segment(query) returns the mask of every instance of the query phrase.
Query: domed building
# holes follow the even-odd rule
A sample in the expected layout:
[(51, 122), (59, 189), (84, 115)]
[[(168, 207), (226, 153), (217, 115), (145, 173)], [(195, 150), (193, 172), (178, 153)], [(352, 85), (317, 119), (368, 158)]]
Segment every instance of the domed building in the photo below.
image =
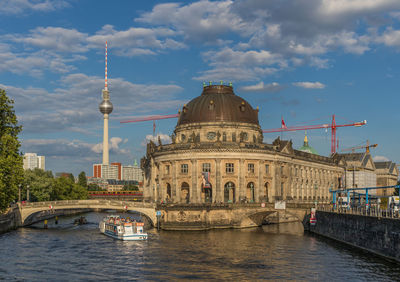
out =
[(303, 146), (299, 148), (299, 151), (305, 152), (318, 155), (317, 151), (312, 147), (309, 145), (307, 135), (306, 133), (305, 136)]
[(292, 149), (292, 141), (283, 141), (278, 138), (271, 144), (263, 143), (263, 134), (258, 117), (258, 108), (254, 108), (246, 101), (234, 93), (232, 85), (210, 85), (203, 87), (203, 93), (182, 107), (180, 116), (172, 136), (172, 144), (165, 144), (150, 142), (147, 146), (146, 156), (141, 160), (141, 166), (144, 171), (144, 196), (146, 200), (163, 201), (178, 203), (232, 203), (255, 202), (274, 202), (280, 200), (299, 202), (329, 202), (330, 198), (329, 188), (336, 188), (344, 171), (339, 158), (321, 156)]

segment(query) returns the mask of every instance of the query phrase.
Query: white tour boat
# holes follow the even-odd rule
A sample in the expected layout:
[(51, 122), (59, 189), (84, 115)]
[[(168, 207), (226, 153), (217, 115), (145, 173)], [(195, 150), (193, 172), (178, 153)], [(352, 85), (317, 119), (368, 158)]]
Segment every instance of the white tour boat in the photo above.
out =
[(117, 215), (111, 215), (104, 218), (99, 224), (100, 231), (105, 234), (116, 239), (125, 240), (146, 240), (148, 237), (147, 233), (144, 233), (144, 223), (140, 222), (132, 221), (128, 218), (122, 218)]

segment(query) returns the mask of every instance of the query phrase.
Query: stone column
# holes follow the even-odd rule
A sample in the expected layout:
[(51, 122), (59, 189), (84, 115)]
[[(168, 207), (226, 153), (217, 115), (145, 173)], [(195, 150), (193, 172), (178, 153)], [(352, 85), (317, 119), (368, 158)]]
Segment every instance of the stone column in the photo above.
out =
[(171, 165), (172, 181), (172, 185), (171, 189), (172, 194), (171, 197), (173, 202), (179, 202), (180, 200), (180, 193), (178, 189), (177, 176), (176, 161), (172, 161)]
[(161, 201), (165, 201), (166, 197), (166, 189), (165, 180), (163, 180), (164, 172), (164, 164), (160, 162), (159, 165), (158, 173), (159, 193), (160, 199)]
[(213, 202), (217, 202), (218, 203), (223, 202), (223, 190), (221, 187), (222, 183), (221, 185), (221, 159), (215, 159), (216, 174), (215, 185), (215, 189), (213, 186)]
[(192, 184), (190, 188), (190, 198), (191, 203), (196, 203), (200, 202), (198, 201), (199, 197), (198, 198), (199, 188), (197, 184), (198, 181), (197, 180), (198, 175), (197, 174), (197, 160), (191, 160), (191, 169), (192, 171), (191, 176), (192, 180)]
[(264, 163), (261, 159), (258, 164), (258, 177), (259, 181), (258, 182), (255, 193), (255, 202), (261, 202), (262, 199), (264, 201), (263, 196), (264, 196), (263, 189), (266, 189), (264, 188), (263, 175)]
[(274, 162), (270, 164), (270, 173), (272, 177), (270, 185), (271, 185), (270, 189), (269, 202), (275, 202), (275, 199), (277, 187), (277, 179), (276, 168), (277, 164), (278, 163)]
[(235, 202), (238, 203), (246, 196), (246, 191), (247, 187), (244, 182), (245, 169), (244, 164), (244, 159), (240, 159), (239, 161), (239, 165), (238, 178), (239, 179), (238, 184), (239, 184), (236, 191), (238, 192), (236, 193), (235, 194)]

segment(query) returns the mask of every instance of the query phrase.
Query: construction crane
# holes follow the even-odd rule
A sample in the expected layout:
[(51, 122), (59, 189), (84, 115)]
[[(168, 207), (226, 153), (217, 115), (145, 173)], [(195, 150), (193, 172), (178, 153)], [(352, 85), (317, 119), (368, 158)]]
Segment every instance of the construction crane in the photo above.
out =
[(374, 148), (378, 146), (378, 144), (371, 144), (371, 146), (368, 139), (366, 142), (366, 145), (352, 147), (350, 148), (342, 149), (341, 152), (350, 151), (352, 151), (353, 154), (355, 151), (355, 150), (360, 149), (364, 149), (364, 148), (366, 149), (366, 153), (369, 153), (370, 152), (370, 148)]
[(156, 129), (155, 121), (157, 120), (166, 119), (175, 118), (180, 116), (180, 113), (176, 114), (164, 115), (156, 115), (143, 117), (130, 120), (119, 121), (121, 122), (119, 123), (133, 123), (147, 121), (153, 121), (153, 135), (155, 135), (155, 127)]
[(281, 128), (267, 130), (263, 130), (263, 133), (286, 132), (287, 131), (310, 130), (315, 129), (331, 129), (331, 154), (337, 153), (336, 152), (336, 148), (338, 145), (336, 137), (336, 134), (337, 128), (342, 127), (347, 127), (354, 126), (359, 127), (364, 125), (368, 122), (366, 120), (359, 122), (352, 123), (348, 124), (336, 124), (335, 117), (333, 114), (332, 119), (332, 123), (330, 124), (311, 125), (309, 126), (293, 126), (287, 127), (284, 122), (282, 117), (282, 124)]

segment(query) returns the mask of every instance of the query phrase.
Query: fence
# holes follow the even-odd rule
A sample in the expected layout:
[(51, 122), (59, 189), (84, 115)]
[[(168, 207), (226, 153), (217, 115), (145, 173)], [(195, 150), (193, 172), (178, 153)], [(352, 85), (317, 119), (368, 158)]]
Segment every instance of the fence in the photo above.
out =
[(317, 211), (321, 211), (332, 212), (340, 214), (350, 214), (368, 216), (376, 217), (381, 218), (393, 218), (400, 219), (398, 210), (390, 209), (382, 209), (381, 210), (379, 206), (365, 207), (367, 206), (345, 207), (338, 207), (334, 208), (332, 204), (330, 205), (321, 205), (317, 207)]

